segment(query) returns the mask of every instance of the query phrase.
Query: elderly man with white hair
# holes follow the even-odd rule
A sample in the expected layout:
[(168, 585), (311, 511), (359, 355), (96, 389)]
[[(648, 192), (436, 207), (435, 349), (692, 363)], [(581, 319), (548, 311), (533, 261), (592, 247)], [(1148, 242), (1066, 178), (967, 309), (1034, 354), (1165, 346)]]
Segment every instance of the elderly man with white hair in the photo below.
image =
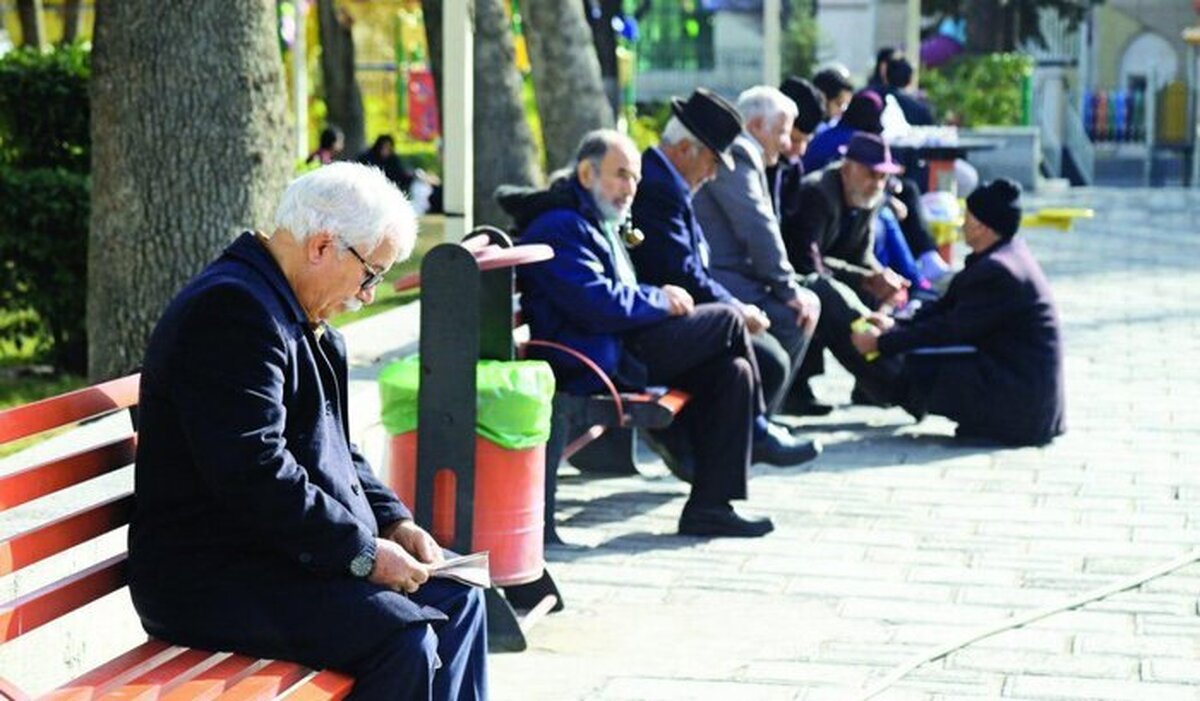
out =
[(750, 88), (738, 95), (737, 108), (743, 119), (744, 128), (731, 145), (732, 168), (716, 172), (716, 176), (696, 193), (693, 202), (696, 217), (712, 249), (711, 265), (714, 278), (744, 303), (762, 309), (770, 321), (769, 331), (786, 349), (791, 360), (790, 380), (802, 360), (815, 331), (820, 312), (818, 297), (798, 283), (795, 271), (788, 259), (766, 176), (766, 168), (777, 163), (782, 153), (790, 148), (790, 135), (798, 110), (796, 103), (776, 88), (764, 85)]
[(327, 323), (334, 314), (370, 303), (387, 269), (413, 251), (417, 224), (411, 205), (377, 168), (336, 162), (297, 179), (284, 192), (271, 235), (246, 231), (171, 301), (150, 338), (143, 364), (135, 477), (136, 509), (129, 535), (130, 590), (137, 611), (148, 633), (170, 643), (292, 661), (346, 672), (357, 678), (350, 699), (486, 699), (486, 629), (483, 599), (478, 590), (430, 576), (430, 567), (444, 556), (430, 535), (413, 522), (411, 512), (375, 475), (348, 435), (346, 348), (341, 334)]

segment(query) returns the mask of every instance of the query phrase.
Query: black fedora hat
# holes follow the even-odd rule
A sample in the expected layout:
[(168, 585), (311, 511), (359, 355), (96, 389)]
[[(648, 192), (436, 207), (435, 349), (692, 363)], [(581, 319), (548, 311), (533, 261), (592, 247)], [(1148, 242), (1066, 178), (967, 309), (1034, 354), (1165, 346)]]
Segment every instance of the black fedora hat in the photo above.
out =
[(742, 118), (734, 107), (718, 95), (704, 88), (697, 88), (686, 101), (672, 97), (671, 106), (674, 116), (698, 139), (716, 154), (726, 169), (732, 170), (734, 166), (732, 157), (727, 150), (742, 129)]
[(798, 114), (795, 120), (795, 127), (804, 134), (812, 134), (824, 117), (825, 107), (825, 98), (812, 83), (805, 79), (793, 76), (786, 79), (780, 87), (780, 91), (792, 100), (797, 106)]

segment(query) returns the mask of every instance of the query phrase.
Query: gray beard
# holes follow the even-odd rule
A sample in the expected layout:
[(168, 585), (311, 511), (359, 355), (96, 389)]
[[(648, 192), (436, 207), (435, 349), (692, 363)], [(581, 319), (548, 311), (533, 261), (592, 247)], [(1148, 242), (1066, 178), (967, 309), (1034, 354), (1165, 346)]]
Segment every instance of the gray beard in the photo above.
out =
[(598, 181), (589, 189), (592, 196), (603, 223), (618, 223), (624, 220), (628, 214), (628, 208), (618, 208), (604, 198)]

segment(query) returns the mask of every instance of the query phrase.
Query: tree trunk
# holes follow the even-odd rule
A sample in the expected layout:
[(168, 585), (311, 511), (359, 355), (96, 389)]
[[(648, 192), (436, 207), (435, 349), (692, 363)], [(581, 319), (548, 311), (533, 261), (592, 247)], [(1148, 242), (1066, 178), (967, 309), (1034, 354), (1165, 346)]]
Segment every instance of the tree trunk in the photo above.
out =
[(43, 15), (43, 0), (18, 0), (17, 4), (22, 32), (22, 46), (42, 47), (46, 45), (46, 33)]
[(511, 25), (503, 7), (503, 0), (475, 0), (474, 109), (473, 131), (474, 145), (474, 220), (479, 224), (491, 224), (503, 227), (508, 220), (492, 196), (496, 188), (502, 184), (533, 185), (540, 181), (536, 150), (531, 129), (525, 115), (521, 96), (522, 80), (515, 63), (515, 51)]
[(968, 39), (967, 48), (973, 53), (989, 53), (1005, 51), (1006, 36), (1011, 33), (1005, 29), (1010, 19), (1006, 7), (1002, 7), (997, 0), (974, 0), (966, 5), (966, 14)]
[(428, 52), (427, 60), (434, 79), (435, 89), (437, 95), (439, 115), (443, 115), (441, 97), (442, 73), (442, 0), (422, 0), (421, 5)]
[(595, 51), (580, 51), (579, 47), (591, 46), (591, 34), (584, 16), (582, 3), (557, 0), (520, 0), (524, 23), (549, 170), (554, 170), (568, 164), (582, 136), (590, 130), (613, 125), (613, 115), (605, 95)]
[(76, 41), (80, 35), (82, 15), (82, 0), (65, 0), (63, 4), (63, 27), (62, 44), (67, 45)]
[[(516, 68), (514, 42), (509, 19), (504, 7), (505, 0), (475, 0), (475, 28), (473, 86), (474, 111), (473, 128), (474, 150), (473, 158), (474, 216), (475, 223), (502, 226), (508, 219), (491, 196), (500, 184), (534, 185), (541, 181), (534, 138), (525, 115), (521, 92), (523, 79)], [(422, 0), (422, 10), (429, 54), (428, 59), (434, 78), (440, 113), (442, 88), (442, 0)]]
[(245, 228), (269, 228), (273, 210), (291, 172), (288, 112), (273, 0), (227, 0), (217, 3), (184, 3), (177, 0), (97, 0), (92, 83), (92, 202), (88, 262), (88, 296), (89, 374), (93, 381), (129, 372), (140, 364), (147, 337), (169, 299)]
[(365, 122), (362, 95), (356, 79), (355, 66), (355, 49), (351, 30), (353, 19), (335, 0), (318, 0), (318, 17), (321, 48), (321, 61), (322, 77), (327, 113), (327, 122), (341, 128), (344, 134), (345, 152), (353, 158), (366, 148)]
[(586, 18), (589, 23), (600, 69), (604, 88), (614, 115), (620, 107), (620, 92), (617, 55), (617, 39), (612, 26), (613, 19), (622, 13), (623, 0), (583, 0)]

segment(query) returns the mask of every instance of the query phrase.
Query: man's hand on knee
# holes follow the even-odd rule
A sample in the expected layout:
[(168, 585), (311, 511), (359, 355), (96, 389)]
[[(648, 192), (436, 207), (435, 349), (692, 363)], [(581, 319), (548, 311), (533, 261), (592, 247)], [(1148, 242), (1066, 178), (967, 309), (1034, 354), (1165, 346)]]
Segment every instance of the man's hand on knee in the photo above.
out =
[(378, 537), (376, 541), (376, 554), (374, 566), (368, 578), (370, 582), (408, 593), (413, 593), (429, 579), (429, 567), (418, 560), (395, 541)]

